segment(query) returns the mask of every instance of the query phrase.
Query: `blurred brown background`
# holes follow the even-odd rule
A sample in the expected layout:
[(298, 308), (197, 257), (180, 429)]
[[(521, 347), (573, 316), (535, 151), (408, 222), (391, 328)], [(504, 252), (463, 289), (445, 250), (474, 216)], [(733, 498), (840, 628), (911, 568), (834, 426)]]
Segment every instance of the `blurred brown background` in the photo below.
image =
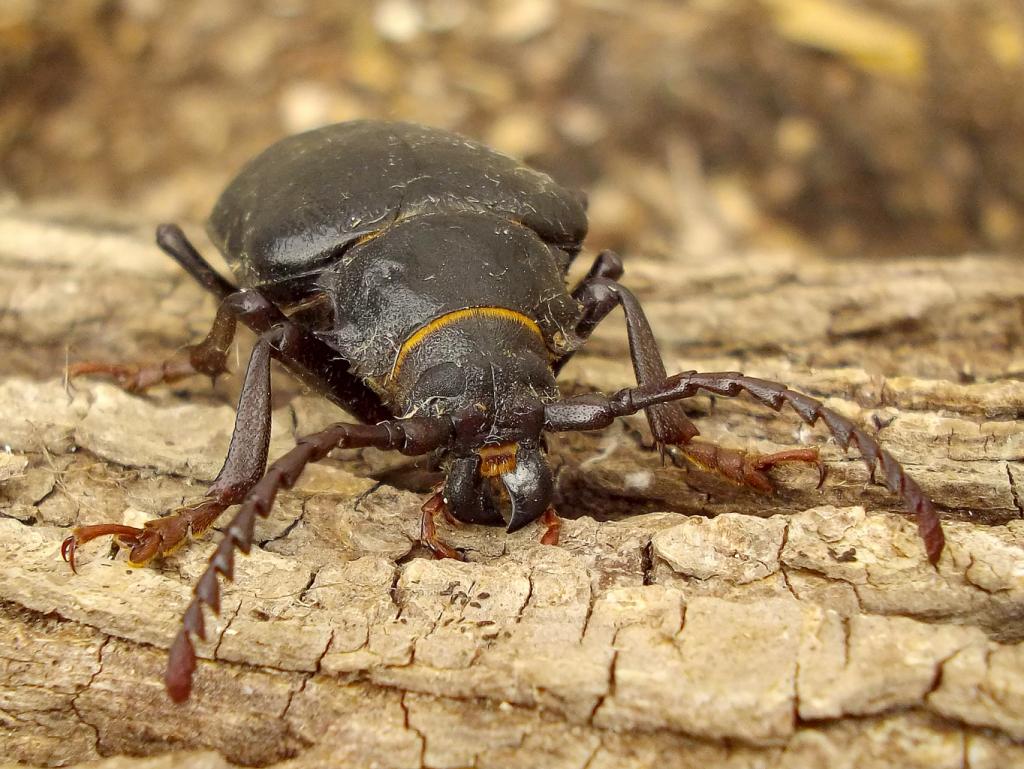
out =
[(455, 128), (525, 159), (591, 194), (593, 245), (643, 253), (709, 255), (729, 246), (800, 243), (835, 254), (957, 253), (972, 249), (1019, 251), (1024, 237), (1024, 10), (1020, 0), (694, 0), (690, 2), (605, 0), (474, 2), (467, 0), (265, 0), (258, 2), (191, 0), (4, 0), (0, 5), (0, 190), (31, 201), (67, 200), (123, 210), (135, 220), (202, 219), (225, 182), (246, 159), (282, 135), (357, 117), (395, 117)]
[[(1024, 269), (1024, 0), (262, 0), (0, 0), (0, 759), (55, 767), (109, 756), (103, 769), (236, 766), (690, 769), (1024, 767)], [(157, 361), (208, 332), (214, 301), (152, 244), (152, 224), (176, 219), (195, 235), (218, 193), (245, 160), (285, 134), (358, 117), (394, 117), (455, 128), (525, 159), (590, 194), (591, 248), (619, 248), (672, 371), (735, 369), (785, 383), (822, 400), (881, 441), (939, 505), (949, 541), (938, 569), (930, 567), (897, 497), (869, 481), (868, 467), (817, 432), (744, 399), (693, 397), (686, 406), (709, 441), (765, 453), (820, 444), (828, 478), (804, 467), (779, 468), (771, 498), (656, 460), (640, 416), (603, 431), (560, 435), (551, 441), (563, 546), (540, 546), (538, 532), (441, 525), (445, 540), (472, 553), (470, 564), (432, 560), (417, 546), (423, 495), (402, 489), (390, 455), (321, 463), (276, 504), (210, 629), (194, 700), (180, 709), (163, 697), (165, 650), (217, 537), (209, 537), (146, 569), (127, 569), (98, 542), (81, 549), (77, 576), (58, 557), (72, 526), (122, 521), (133, 526), (197, 498), (227, 451), (238, 384), (197, 379), (135, 397), (93, 377), (62, 382), (68, 361)], [(617, 389), (633, 383), (622, 313), (614, 313), (565, 373), (563, 393)], [(325, 401), (279, 379), (272, 456), (339, 415)], [(244, 371), (246, 342), (230, 367)]]

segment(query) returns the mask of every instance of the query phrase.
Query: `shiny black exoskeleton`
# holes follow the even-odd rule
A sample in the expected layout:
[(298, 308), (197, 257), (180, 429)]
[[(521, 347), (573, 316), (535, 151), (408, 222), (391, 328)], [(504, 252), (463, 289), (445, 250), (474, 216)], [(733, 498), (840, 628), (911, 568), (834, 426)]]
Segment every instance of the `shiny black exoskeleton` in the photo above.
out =
[[(143, 368), (93, 363), (72, 367), (71, 374), (108, 373), (134, 391), (196, 373), (221, 374), (238, 320), (258, 333), (242, 387), (235, 427), (225, 464), (202, 500), (139, 528), (107, 523), (76, 529), (62, 549), (72, 566), (77, 545), (108, 534), (130, 549), (129, 561), (142, 564), (208, 527), (229, 505), (242, 503), (199, 582), (170, 655), (166, 683), (174, 700), (187, 698), (196, 662), (192, 636), (205, 637), (203, 605), (219, 610), (219, 576), (233, 578), (235, 550), (249, 552), (256, 518), (268, 514), (279, 489), (291, 487), (308, 463), (324, 458), (333, 448), (371, 446), (412, 455), (435, 453), (445, 474), (444, 489), (425, 504), (421, 538), (437, 555), (460, 557), (434, 534), (433, 513), (443, 509), (464, 522), (506, 525), (511, 532), (544, 515), (555, 533), (552, 475), (544, 455), (542, 433), (603, 428), (620, 416), (645, 411), (656, 443), (676, 457), (763, 491), (773, 490), (767, 471), (780, 461), (818, 462), (817, 449), (801, 448), (761, 456), (693, 440), (699, 433), (677, 402), (704, 390), (727, 398), (745, 392), (776, 411), (788, 404), (808, 425), (823, 421), (842, 448), (854, 445), (916, 517), (929, 561), (936, 562), (943, 550), (943, 532), (929, 498), (872, 436), (819, 402), (774, 383), (732, 372), (668, 374), (637, 298), (617, 282), (623, 267), (615, 253), (601, 252), (586, 275), (570, 292), (565, 283), (567, 268), (580, 250), (587, 228), (583, 197), (561, 187), (547, 176), (454, 133), (410, 124), (364, 121), (334, 125), (282, 140), (249, 163), (220, 196), (208, 228), (238, 279), (237, 287), (215, 272), (173, 224), (158, 228), (158, 244), (221, 301), (212, 330), (204, 341), (189, 348), (187, 357)], [(624, 311), (637, 386), (612, 394), (560, 398), (555, 376), (603, 318), (617, 306)], [(306, 437), (268, 467), (271, 357), (361, 422), (339, 423)]]
[[(565, 274), (586, 233), (587, 222), (581, 198), (556, 184), (551, 178), (458, 135), (416, 125), (365, 121), (331, 126), (282, 140), (252, 161), (227, 188), (214, 208), (208, 229), (242, 283), (284, 306), (313, 301), (317, 309), (302, 316), (313, 333), (329, 345), (395, 416), (446, 416), (468, 409), (480, 424), (462, 431), (446, 463), (448, 478), (444, 495), (452, 514), (463, 521), (500, 523), (489, 485), (480, 482), (478, 448), (506, 446), (516, 459), (500, 477), (511, 500), (510, 530), (516, 530), (541, 515), (550, 502), (552, 477), (538, 449), (544, 406), (559, 397), (551, 364), (577, 348), (581, 304), (566, 291)], [(410, 346), (407, 341), (418, 330), (423, 335)], [(468, 308), (479, 312), (452, 317)]]

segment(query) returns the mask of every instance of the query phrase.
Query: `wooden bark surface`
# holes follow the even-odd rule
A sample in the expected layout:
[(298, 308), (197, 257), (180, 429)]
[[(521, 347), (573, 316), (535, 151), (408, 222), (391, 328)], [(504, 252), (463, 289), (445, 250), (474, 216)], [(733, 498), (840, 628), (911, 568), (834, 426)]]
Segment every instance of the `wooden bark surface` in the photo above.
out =
[[(72, 525), (109, 521), (142, 522), (199, 495), (219, 468), (233, 423), (233, 383), (192, 382), (134, 397), (98, 380), (63, 381), (64, 360), (157, 360), (206, 331), (213, 303), (155, 248), (145, 231), (6, 209), (0, 219), (0, 760), (48, 767), (101, 759), (96, 766), (453, 767), (1024, 767), (1024, 275), (1019, 258), (982, 256), (835, 262), (793, 253), (742, 254), (694, 264), (628, 259), (626, 281), (644, 300), (671, 369), (740, 370), (787, 382), (872, 427), (942, 508), (949, 544), (936, 570), (928, 566), (914, 529), (885, 490), (868, 484), (864, 466), (789, 413), (775, 415), (745, 400), (694, 398), (689, 408), (710, 440), (762, 450), (821, 444), (830, 474), (821, 491), (806, 468), (778, 471), (779, 493), (768, 499), (693, 472), (662, 465), (645, 447), (644, 423), (636, 418), (596, 435), (555, 436), (550, 440), (565, 523), (560, 547), (540, 546), (533, 526), (515, 535), (469, 525), (443, 534), (472, 555), (468, 563), (430, 560), (415, 543), (420, 493), (400, 489), (393, 457), (351, 452), (314, 467), (258, 527), (259, 546), (239, 566), (205, 644), (191, 702), (174, 707), (161, 689), (166, 649), (217, 533), (145, 569), (130, 569), (101, 543), (84, 547), (77, 576), (59, 558), (59, 545)], [(613, 389), (631, 383), (622, 324), (616, 318), (566, 371), (566, 390)], [(280, 378), (272, 456), (300, 434), (343, 415)]]

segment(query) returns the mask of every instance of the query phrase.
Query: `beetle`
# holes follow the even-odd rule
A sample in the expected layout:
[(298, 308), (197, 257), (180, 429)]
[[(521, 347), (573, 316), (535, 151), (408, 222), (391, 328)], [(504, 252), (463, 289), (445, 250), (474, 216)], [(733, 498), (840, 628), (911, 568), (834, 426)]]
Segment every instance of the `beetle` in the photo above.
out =
[[(250, 552), (256, 518), (267, 515), (280, 488), (291, 488), (307, 464), (323, 459), (335, 448), (372, 446), (409, 455), (436, 454), (446, 479), (422, 507), (421, 540), (439, 557), (462, 557), (437, 537), (433, 516), (442, 511), (462, 522), (505, 526), (510, 533), (543, 518), (545, 543), (557, 542), (558, 520), (551, 506), (554, 480), (545, 457), (544, 432), (603, 429), (618, 417), (644, 411), (658, 448), (739, 483), (770, 493), (769, 469), (784, 462), (820, 463), (815, 447), (761, 455), (694, 440), (700, 434), (679, 403), (701, 390), (730, 398), (744, 392), (777, 412), (788, 404), (810, 426), (821, 419), (841, 447), (856, 446), (873, 474), (880, 465), (885, 485), (914, 513), (929, 561), (936, 564), (945, 542), (934, 505), (900, 464), (866, 432), (816, 400), (781, 385), (735, 372), (668, 374), (638, 299), (620, 283), (622, 260), (610, 250), (599, 253), (589, 271), (570, 291), (565, 276), (587, 233), (585, 200), (536, 170), (454, 133), (409, 123), (361, 121), (332, 125), (283, 139), (249, 162), (218, 198), (207, 231), (235, 274), (237, 287), (214, 270), (174, 224), (157, 229), (157, 244), (220, 302), (210, 333), (183, 356), (150, 366), (79, 363), (69, 373), (110, 375), (131, 392), (196, 374), (220, 375), (239, 320), (258, 334), (248, 362), (226, 460), (202, 500), (137, 528), (115, 523), (78, 527), (62, 544), (62, 554), (73, 566), (77, 546), (106, 534), (130, 549), (129, 562), (140, 566), (209, 528), (228, 507), (241, 503), (197, 584), (169, 656), (165, 683), (175, 702), (188, 698), (196, 662), (192, 637), (205, 638), (204, 605), (219, 611), (219, 577), (233, 579), (235, 551)], [(637, 386), (613, 393), (561, 398), (555, 377), (614, 307), (623, 309)], [(271, 414), (270, 359), (356, 418), (358, 423), (337, 423), (299, 440), (294, 447), (267, 467)]]

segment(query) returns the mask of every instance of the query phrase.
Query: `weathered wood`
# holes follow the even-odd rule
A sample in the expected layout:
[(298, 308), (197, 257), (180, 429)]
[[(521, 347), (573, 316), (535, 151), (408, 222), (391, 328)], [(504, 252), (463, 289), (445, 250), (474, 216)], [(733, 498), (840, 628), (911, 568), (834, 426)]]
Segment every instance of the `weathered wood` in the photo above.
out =
[[(928, 566), (913, 526), (883, 489), (865, 486), (866, 470), (790, 415), (776, 416), (747, 402), (694, 398), (692, 409), (707, 437), (760, 450), (821, 443), (830, 473), (821, 492), (806, 469), (779, 471), (780, 493), (768, 499), (656, 461), (638, 419), (599, 434), (552, 438), (565, 523), (561, 547), (540, 546), (533, 527), (514, 535), (470, 525), (444, 534), (472, 554), (470, 563), (433, 562), (414, 543), (421, 495), (367, 478), (395, 460), (366, 452), (316, 465), (260, 526), (253, 555), (240, 561), (201, 661), (191, 702), (174, 707), (161, 690), (166, 648), (213, 543), (204, 538), (150, 568), (133, 570), (94, 543), (82, 549), (77, 577), (58, 558), (69, 525), (151, 518), (200, 493), (224, 456), (233, 417), (231, 384), (199, 381), (137, 398), (99, 381), (62, 382), (64, 359), (155, 360), (204, 333), (212, 305), (143, 235), (47, 220), (16, 209), (0, 214), (0, 331), (5, 353), (0, 385), (0, 718), (0, 758), (37, 765), (65, 765), (102, 757), (101, 767), (226, 766), (228, 762), (277, 766), (486, 767), (844, 767), (1003, 767), (1024, 765), (1024, 428), (1024, 278), (1018, 260), (991, 256), (840, 263), (784, 253), (725, 257), (708, 266), (628, 260), (627, 281), (645, 300), (671, 368), (738, 369), (791, 383), (869, 426), (943, 507), (950, 544), (936, 571)], [(567, 371), (569, 389), (624, 386), (630, 379), (622, 331), (614, 322)], [(272, 455), (339, 412), (281, 380)]]

